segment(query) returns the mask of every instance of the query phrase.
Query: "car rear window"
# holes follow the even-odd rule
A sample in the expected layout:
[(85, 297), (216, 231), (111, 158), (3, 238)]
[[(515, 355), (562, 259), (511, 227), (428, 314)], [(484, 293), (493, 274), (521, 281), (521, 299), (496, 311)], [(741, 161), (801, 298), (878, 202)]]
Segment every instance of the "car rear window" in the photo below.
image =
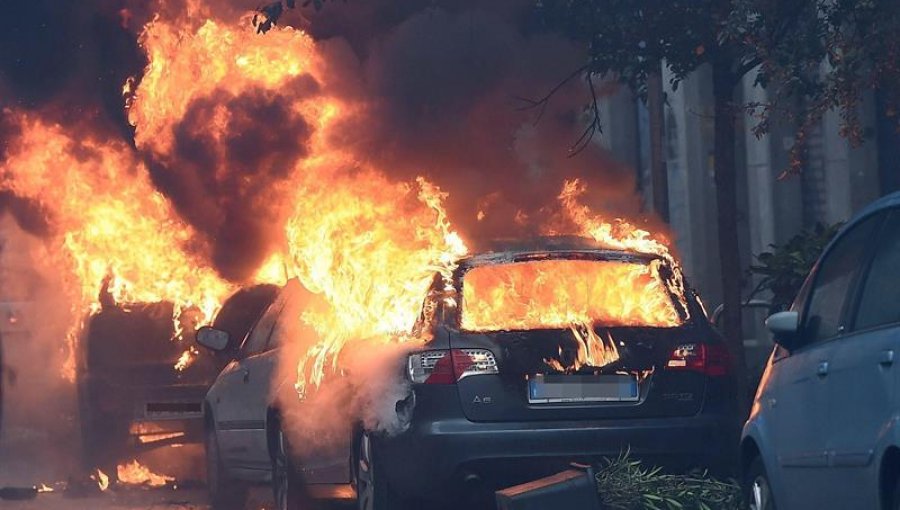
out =
[(462, 283), (461, 326), (463, 330), (480, 332), (541, 329), (563, 329), (575, 324), (590, 324), (614, 327), (674, 327), (682, 323), (671, 293), (659, 274), (660, 262), (656, 260), (647, 263), (622, 261), (592, 260), (549, 259), (477, 266), (465, 272)]

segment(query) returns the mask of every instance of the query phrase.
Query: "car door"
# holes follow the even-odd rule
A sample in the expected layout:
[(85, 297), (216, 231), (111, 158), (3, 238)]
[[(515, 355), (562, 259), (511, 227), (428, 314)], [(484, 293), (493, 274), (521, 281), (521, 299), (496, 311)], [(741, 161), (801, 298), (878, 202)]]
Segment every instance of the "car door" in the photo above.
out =
[[(269, 464), (267, 456), (265, 432), (265, 419), (268, 401), (272, 355), (266, 355), (269, 338), (284, 307), (284, 289), (251, 329), (241, 345), (237, 358), (226, 366), (208, 395), (216, 425), (220, 451), (226, 465), (232, 468), (246, 468), (269, 469)], [(258, 451), (261, 445), (266, 455), (264, 463)]]
[(871, 262), (861, 278), (855, 312), (849, 328), (850, 332), (841, 339), (831, 364), (828, 384), (831, 397), (831, 412), (827, 431), (830, 472), (829, 483), (854, 487), (853, 491), (836, 491), (833, 500), (835, 507), (879, 508), (879, 501), (877, 457), (896, 412), (895, 402), (899, 368), (894, 366), (900, 355), (900, 280), (894, 272), (900, 267), (900, 212), (895, 211), (890, 213), (876, 238)]
[(832, 495), (827, 484), (827, 424), (830, 417), (830, 397), (828, 393), (828, 383), (831, 367), (840, 338), (844, 335), (847, 304), (853, 288), (877, 221), (871, 218), (853, 227), (832, 245), (813, 271), (808, 287), (802, 292), (796, 308), (802, 308), (798, 343), (789, 354), (781, 349), (776, 351), (772, 381), (762, 403), (770, 407), (771, 435), (784, 494), (776, 495), (780, 506), (787, 508), (831, 508)]

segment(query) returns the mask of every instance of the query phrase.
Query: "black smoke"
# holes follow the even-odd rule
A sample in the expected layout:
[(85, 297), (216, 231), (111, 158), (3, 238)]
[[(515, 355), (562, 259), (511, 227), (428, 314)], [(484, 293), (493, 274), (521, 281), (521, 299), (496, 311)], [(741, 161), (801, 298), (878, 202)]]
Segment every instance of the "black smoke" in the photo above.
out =
[[(303, 117), (291, 110), (291, 102), (297, 95), (289, 97), (251, 88), (236, 96), (221, 90), (192, 103), (175, 129), (175, 146), (172, 154), (164, 160), (147, 156), (154, 184), (170, 199), (184, 219), (194, 226), (200, 234), (206, 254), (223, 277), (236, 281), (246, 281), (281, 241), (284, 208), (281, 200), (290, 189), (287, 182), (295, 162), (308, 155), (308, 142), (313, 130)], [(315, 94), (319, 87), (310, 76), (301, 76), (287, 87), (295, 93)], [(207, 128), (214, 123), (213, 116), (224, 111), (228, 120), (219, 140)]]
[[(306, 155), (313, 128), (286, 106), (299, 94), (343, 96), (369, 106), (338, 128), (333, 142), (400, 181), (423, 175), (450, 193), (450, 218), (470, 241), (523, 235), (531, 231), (554, 202), (564, 180), (578, 176), (589, 183), (594, 207), (615, 213), (634, 214), (633, 173), (611, 161), (596, 143), (573, 156), (569, 150), (585, 128), (587, 95), (583, 80), (574, 79), (540, 107), (529, 107), (528, 99), (541, 98), (584, 61), (581, 47), (544, 28), (536, 17), (534, 0), (349, 0), (325, 2), (321, 10), (301, 6), (285, 11), (279, 22), (303, 29), (316, 39), (330, 63), (329, 76), (319, 84), (306, 77), (276, 93), (250, 90), (234, 96), (221, 91), (191, 105), (188, 114), (175, 128), (176, 150), (167, 156), (143, 154), (155, 185), (198, 232), (197, 244), (224, 277), (237, 281), (247, 278), (270, 250), (282, 241), (287, 169)], [(133, 141), (133, 132), (123, 116), (121, 86), (130, 75), (138, 78), (147, 61), (137, 42), (141, 26), (158, 10), (169, 19), (184, 8), (182, 0), (145, 2), (133, 0), (41, 0), (15, 3), (0, 15), (0, 100), (5, 105), (42, 111), (72, 126), (90, 125), (93, 133)], [(230, 115), (225, 153), (216, 152), (203, 126), (223, 105)], [(207, 5), (222, 22), (237, 22), (238, 14), (259, 7), (251, 0), (231, 0)]]

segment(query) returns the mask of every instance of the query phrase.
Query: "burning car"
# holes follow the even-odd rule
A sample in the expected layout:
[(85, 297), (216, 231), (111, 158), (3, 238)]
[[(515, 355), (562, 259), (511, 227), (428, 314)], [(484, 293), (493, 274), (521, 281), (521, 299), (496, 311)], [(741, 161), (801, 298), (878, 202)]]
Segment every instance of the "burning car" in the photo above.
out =
[[(346, 451), (337, 453), (331, 463), (296, 455), (278, 426), (280, 413), (266, 390), (279, 382), (259, 379), (271, 376), (275, 345), (268, 344), (284, 319), (273, 304), (244, 342), (245, 355), (224, 371), (209, 393), (208, 450), (218, 486), (212, 488), (215, 502), (232, 502), (237, 480), (264, 480), (271, 475), (280, 508), (295, 508), (298, 482), (326, 481), (334, 483), (353, 481), (361, 509), (395, 509), (448, 500), (453, 495), (522, 481), (576, 461), (588, 462), (628, 450), (636, 457), (677, 470), (698, 467), (728, 473), (735, 462), (738, 427), (736, 381), (725, 346), (711, 326), (695, 294), (684, 286), (677, 270), (665, 257), (599, 248), (591, 242), (570, 239), (543, 241), (541, 249), (513, 247), (460, 259), (452, 274), (437, 273), (426, 297), (412, 336), (423, 341), (398, 364), (413, 392), (395, 404), (396, 412), (408, 418), (407, 428), (394, 436), (357, 426)], [(199, 334), (198, 341), (214, 348), (226, 345), (229, 337), (209, 328)]]
[[(84, 465), (88, 469), (98, 468), (114, 477), (120, 460), (139, 450), (174, 443), (197, 442), (202, 438), (202, 402), (209, 386), (227, 361), (190, 349), (190, 337), (177, 340), (172, 302), (120, 304), (105, 300), (103, 308), (89, 317), (85, 334), (79, 344), (78, 391)], [(271, 302), (277, 287), (262, 285), (237, 291), (224, 303), (215, 325), (237, 336), (249, 329), (259, 310)], [(191, 314), (188, 310), (182, 313), (184, 321)]]

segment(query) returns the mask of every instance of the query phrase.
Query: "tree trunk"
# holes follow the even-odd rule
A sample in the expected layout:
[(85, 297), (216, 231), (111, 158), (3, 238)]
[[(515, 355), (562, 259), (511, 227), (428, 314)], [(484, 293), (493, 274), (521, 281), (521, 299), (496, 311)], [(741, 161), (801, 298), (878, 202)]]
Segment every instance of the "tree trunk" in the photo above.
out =
[(651, 185), (653, 210), (664, 222), (669, 223), (669, 206), (667, 165), (663, 148), (665, 135), (664, 118), (664, 106), (662, 80), (659, 70), (657, 72), (649, 74), (647, 80), (647, 102), (649, 126), (650, 160)]
[(738, 388), (742, 413), (748, 408), (746, 375), (741, 322), (741, 267), (738, 237), (737, 193), (735, 160), (736, 118), (733, 100), (733, 95), (738, 80), (727, 64), (718, 63), (713, 65), (713, 90), (715, 105), (714, 135), (714, 165), (718, 219), (717, 225), (723, 299), (723, 331), (733, 358), (738, 377)]

